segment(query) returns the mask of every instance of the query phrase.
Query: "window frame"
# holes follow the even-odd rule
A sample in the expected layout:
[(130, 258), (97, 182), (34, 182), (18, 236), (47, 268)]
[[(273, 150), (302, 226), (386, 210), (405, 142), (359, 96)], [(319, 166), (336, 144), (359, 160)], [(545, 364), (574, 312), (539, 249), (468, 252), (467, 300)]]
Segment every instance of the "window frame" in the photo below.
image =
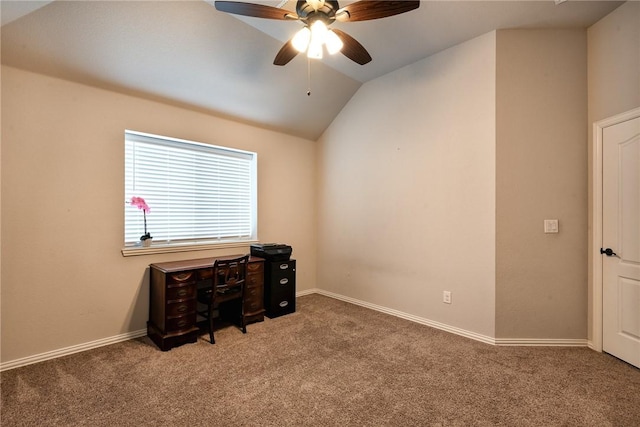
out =
[[(130, 130), (125, 130), (124, 137), (124, 157), (123, 161), (124, 177), (124, 183), (123, 187), (125, 202), (123, 209), (123, 246), (121, 251), (123, 256), (145, 255), (149, 254), (194, 251), (240, 247), (246, 248), (252, 243), (258, 242), (257, 234), (258, 212), (257, 153), (240, 149), (175, 138)], [(251, 229), (250, 236), (243, 238), (195, 238), (187, 240), (168, 242), (153, 242), (151, 246), (145, 247), (138, 242), (126, 242), (126, 213), (131, 196), (145, 197), (143, 194), (128, 194), (127, 183), (128, 185), (127, 170), (127, 151), (128, 139), (142, 141), (147, 143), (157, 141), (159, 145), (175, 144), (183, 148), (191, 146), (194, 152), (208, 151), (218, 156), (225, 152), (230, 153), (230, 158), (239, 156), (250, 157), (249, 163), (250, 187), (250, 225)], [(151, 210), (150, 215), (153, 215), (153, 206), (150, 206)], [(153, 230), (148, 230), (153, 237)]]

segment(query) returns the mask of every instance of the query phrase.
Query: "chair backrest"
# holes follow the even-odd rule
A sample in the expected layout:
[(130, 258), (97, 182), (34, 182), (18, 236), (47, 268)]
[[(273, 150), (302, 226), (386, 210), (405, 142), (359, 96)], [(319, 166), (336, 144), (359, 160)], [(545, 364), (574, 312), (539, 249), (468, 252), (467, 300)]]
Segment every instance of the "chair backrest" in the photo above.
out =
[(246, 278), (246, 274), (249, 255), (246, 255), (241, 257), (230, 259), (219, 259), (214, 262), (213, 271), (213, 288), (215, 291), (213, 296), (215, 299), (215, 294), (221, 294), (234, 293), (238, 291), (243, 291)]

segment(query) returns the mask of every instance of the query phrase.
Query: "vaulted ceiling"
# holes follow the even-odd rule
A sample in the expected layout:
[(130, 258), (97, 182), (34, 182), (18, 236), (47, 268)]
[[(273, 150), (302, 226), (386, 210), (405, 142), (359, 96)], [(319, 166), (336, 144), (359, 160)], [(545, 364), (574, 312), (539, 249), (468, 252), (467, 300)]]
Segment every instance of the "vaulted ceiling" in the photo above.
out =
[[(217, 11), (211, 1), (194, 0), (172, 1), (1, 1), (0, 10), (2, 21), (1, 44), (2, 64), (98, 87), (152, 99), (315, 140), (319, 137), (361, 85), (370, 80), (455, 45), (495, 29), (516, 28), (586, 28), (620, 5), (618, 1), (565, 1), (558, 4), (551, 0), (523, 1), (422, 1), (418, 9), (401, 15), (370, 21), (332, 24), (362, 42), (374, 60), (362, 67), (340, 54), (320, 60), (309, 60), (300, 54), (284, 67), (273, 65), (273, 59), (281, 47), (302, 25), (298, 22), (242, 17)], [(295, 11), (295, 1), (258, 1), (254, 2)], [(341, 7), (354, 1), (340, 1)]]

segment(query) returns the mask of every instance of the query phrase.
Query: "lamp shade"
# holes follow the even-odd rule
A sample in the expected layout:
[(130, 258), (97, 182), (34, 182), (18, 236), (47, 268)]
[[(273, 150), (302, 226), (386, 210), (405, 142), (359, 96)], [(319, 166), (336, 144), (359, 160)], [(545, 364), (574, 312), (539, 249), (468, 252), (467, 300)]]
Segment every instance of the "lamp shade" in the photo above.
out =
[(328, 31), (326, 24), (321, 20), (317, 20), (311, 24), (311, 29), (312, 39), (316, 39), (322, 45), (325, 41), (326, 35)]
[(313, 59), (321, 59), (323, 56), (323, 46), (321, 42), (319, 42), (312, 37), (312, 38), (307, 51), (307, 57)]
[(302, 52), (306, 51), (310, 41), (311, 37), (311, 30), (307, 27), (305, 27), (296, 33), (291, 42), (293, 46), (297, 51)]
[(343, 46), (342, 40), (338, 37), (336, 33), (329, 29), (325, 37), (325, 42), (328, 52), (333, 55), (341, 50)]

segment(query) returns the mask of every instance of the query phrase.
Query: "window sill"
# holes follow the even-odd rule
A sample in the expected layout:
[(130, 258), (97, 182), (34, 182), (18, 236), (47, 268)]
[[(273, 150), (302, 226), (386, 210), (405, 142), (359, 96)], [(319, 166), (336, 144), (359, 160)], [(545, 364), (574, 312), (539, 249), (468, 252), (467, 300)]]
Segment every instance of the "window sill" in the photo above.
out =
[(123, 257), (158, 254), (163, 253), (173, 253), (194, 251), (231, 248), (241, 247), (246, 248), (248, 245), (259, 242), (256, 240), (245, 240), (247, 241), (227, 242), (223, 243), (215, 242), (188, 243), (180, 244), (153, 244), (149, 247), (135, 246), (129, 246), (122, 248), (121, 252)]

